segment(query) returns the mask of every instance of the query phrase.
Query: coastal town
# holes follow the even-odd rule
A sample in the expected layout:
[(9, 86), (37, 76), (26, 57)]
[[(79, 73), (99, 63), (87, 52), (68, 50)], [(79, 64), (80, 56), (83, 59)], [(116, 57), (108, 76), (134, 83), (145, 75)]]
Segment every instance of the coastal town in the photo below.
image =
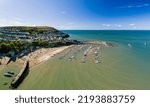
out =
[(64, 45), (68, 45), (73, 43), (73, 41), (69, 40), (69, 35), (55, 29), (51, 27), (1, 27), (0, 30), (0, 56), (6, 56), (11, 58), (16, 57), (14, 58), (19, 58), (33, 51), (42, 47), (55, 47)]
[(44, 41), (48, 41), (46, 42), (51, 41), (58, 40), (62, 41), (64, 37), (65, 38), (68, 38), (69, 36), (70, 35), (61, 32), (51, 27), (0, 27), (0, 40), (2, 41), (9, 42), (13, 42), (17, 40), (21, 41), (22, 42), (26, 42), (26, 41), (30, 42), (34, 42), (38, 40)]

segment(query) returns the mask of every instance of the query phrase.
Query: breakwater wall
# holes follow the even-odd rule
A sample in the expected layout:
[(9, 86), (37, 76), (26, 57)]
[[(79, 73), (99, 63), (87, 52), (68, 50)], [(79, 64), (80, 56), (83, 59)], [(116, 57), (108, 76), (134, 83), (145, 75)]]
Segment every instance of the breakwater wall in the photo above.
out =
[(14, 79), (11, 83), (11, 87), (13, 88), (17, 88), (22, 82), (28, 74), (29, 72), (29, 61), (25, 61), (24, 64), (24, 65), (20, 72)]

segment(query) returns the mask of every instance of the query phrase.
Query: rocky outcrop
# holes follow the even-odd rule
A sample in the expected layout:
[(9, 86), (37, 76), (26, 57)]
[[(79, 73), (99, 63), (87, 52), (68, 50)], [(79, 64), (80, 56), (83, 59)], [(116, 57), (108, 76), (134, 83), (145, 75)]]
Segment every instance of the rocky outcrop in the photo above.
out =
[(7, 57), (2, 57), (1, 62), (1, 64), (7, 65), (7, 63), (8, 65), (11, 60), (11, 58)]

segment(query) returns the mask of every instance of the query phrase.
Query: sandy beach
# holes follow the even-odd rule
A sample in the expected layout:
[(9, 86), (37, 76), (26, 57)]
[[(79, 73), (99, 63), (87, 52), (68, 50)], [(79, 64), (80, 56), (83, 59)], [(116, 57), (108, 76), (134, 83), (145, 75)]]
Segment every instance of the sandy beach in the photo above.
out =
[(25, 56), (21, 59), (25, 59), (29, 60), (30, 64), (30, 67), (32, 67), (46, 61), (52, 57), (53, 57), (57, 54), (58, 54), (66, 49), (73, 47), (74, 46), (63, 46), (63, 47), (49, 48), (42, 48), (35, 51), (31, 53), (26, 56)]

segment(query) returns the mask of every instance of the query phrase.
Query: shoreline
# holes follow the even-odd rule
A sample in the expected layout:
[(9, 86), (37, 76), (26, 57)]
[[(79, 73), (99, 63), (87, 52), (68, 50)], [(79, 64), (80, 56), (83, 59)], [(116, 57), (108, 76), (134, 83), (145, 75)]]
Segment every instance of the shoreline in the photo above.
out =
[(26, 56), (24, 56), (24, 60), (25, 59), (29, 60), (30, 64), (30, 66), (31, 68), (35, 66), (45, 62), (56, 55), (65, 50), (72, 47), (73, 46), (62, 46), (64, 47), (50, 48), (42, 48), (35, 51)]
[[(64, 46), (53, 48), (42, 48), (35, 51), (31, 53), (26, 56), (23, 57), (24, 59), (29, 60), (30, 64), (30, 66), (31, 68), (35, 66), (45, 62), (56, 55), (67, 49), (70, 49), (74, 47), (75, 46), (77, 45), (71, 45), (69, 46)], [(114, 47), (112, 43), (108, 43), (103, 41), (103, 42), (98, 41), (94, 41), (92, 42), (83, 42), (79, 45), (96, 45), (104, 47)]]
[[(71, 48), (75, 46), (78, 44), (73, 44), (75, 45), (64, 46), (52, 48), (41, 48), (36, 50), (32, 52), (27, 55), (20, 58), (16, 58), (18, 59), (13, 63), (22, 63), (20, 64), (24, 63), (24, 60), (28, 60), (30, 63), (30, 65), (29, 65), (31, 68), (35, 66), (40, 64), (41, 63), (45, 62), (56, 55), (69, 48)], [(93, 41), (87, 42), (83, 41), (85, 42), (80, 42), (82, 43), (77, 45), (81, 45), (96, 45), (104, 47), (114, 47), (114, 44), (105, 42), (106, 41)], [(2, 65), (3, 63), (4, 65), (9, 61), (9, 57), (2, 57), (0, 61)]]

